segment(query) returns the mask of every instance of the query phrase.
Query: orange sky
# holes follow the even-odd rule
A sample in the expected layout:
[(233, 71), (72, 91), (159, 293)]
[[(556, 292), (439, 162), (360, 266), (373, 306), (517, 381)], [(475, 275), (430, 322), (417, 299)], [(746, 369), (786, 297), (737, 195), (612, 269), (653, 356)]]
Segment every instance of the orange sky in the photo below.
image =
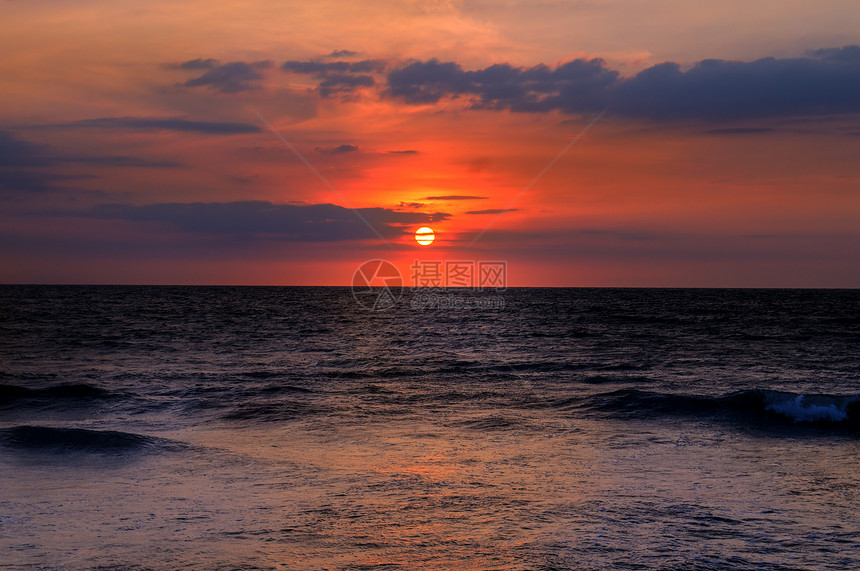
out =
[[(4, 2), (0, 22), (0, 225), (0, 281), (11, 283), (150, 283), (348, 285), (356, 267), (369, 258), (390, 259), (407, 278), (413, 259), (505, 260), (511, 286), (860, 287), (860, 47), (860, 5), (849, 1), (704, 2), (613, 0), (600, 3), (559, 1), (319, 2), (36, 2)], [(430, 247), (417, 246), (410, 234), (423, 225), (433, 226), (438, 240)], [(361, 221), (363, 217), (387, 239), (380, 241)]]

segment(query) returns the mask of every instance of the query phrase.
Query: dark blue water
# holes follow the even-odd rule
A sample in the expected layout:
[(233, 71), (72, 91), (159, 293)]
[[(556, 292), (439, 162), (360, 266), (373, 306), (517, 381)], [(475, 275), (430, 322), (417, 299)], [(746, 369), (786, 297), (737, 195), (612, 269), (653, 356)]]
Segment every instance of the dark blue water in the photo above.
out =
[(860, 567), (860, 292), (795, 290), (514, 289), (503, 292), (440, 291), (444, 303), (416, 304), (413, 292), (388, 311), (366, 311), (346, 288), (304, 288), (1, 286), (0, 291), (0, 562), (17, 568), (430, 569), (844, 569)]

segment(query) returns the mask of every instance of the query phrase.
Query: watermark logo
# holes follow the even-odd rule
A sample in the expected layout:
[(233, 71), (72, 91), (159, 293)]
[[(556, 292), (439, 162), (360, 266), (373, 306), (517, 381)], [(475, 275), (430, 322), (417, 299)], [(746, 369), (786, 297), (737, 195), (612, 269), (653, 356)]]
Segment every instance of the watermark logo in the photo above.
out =
[[(486, 292), (503, 292), (507, 285), (507, 261), (493, 261), (459, 260), (452, 261), (415, 259), (411, 265), (411, 295), (410, 305), (414, 309), (502, 309), (506, 300), (501, 296), (486, 295)], [(398, 268), (386, 260), (376, 259), (362, 263), (354, 273), (352, 284), (353, 297), (362, 307), (374, 311), (383, 311), (393, 308), (402, 297), (404, 288), (403, 280)]]
[(490, 289), (498, 291), (506, 289), (507, 281), (507, 261), (452, 261), (430, 260), (415, 260), (410, 268), (413, 292), (419, 288), (464, 288), (479, 291)]
[(395, 306), (402, 296), (403, 288), (403, 280), (398, 268), (386, 260), (376, 259), (365, 262), (355, 270), (352, 282), (352, 294), (357, 303), (367, 309), (374, 311), (384, 311)]
[(451, 310), (502, 310), (506, 306), (504, 297), (497, 295), (469, 295), (468, 290), (464, 292), (459, 290), (436, 290), (424, 288), (415, 292), (410, 299), (410, 305), (411, 309), (432, 310), (438, 309)]

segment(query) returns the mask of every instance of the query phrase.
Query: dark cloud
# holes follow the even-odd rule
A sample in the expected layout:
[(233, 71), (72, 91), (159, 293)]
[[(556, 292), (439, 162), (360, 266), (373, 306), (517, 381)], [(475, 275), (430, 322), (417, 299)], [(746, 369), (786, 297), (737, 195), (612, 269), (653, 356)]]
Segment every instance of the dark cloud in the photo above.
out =
[(286, 72), (309, 74), (317, 76), (323, 76), (330, 73), (367, 73), (383, 71), (388, 65), (386, 60), (375, 59), (377, 60), (365, 60), (353, 62), (341, 61), (326, 62), (314, 61), (288, 61), (281, 65), (281, 69)]
[(144, 159), (136, 157), (117, 155), (95, 155), (67, 154), (54, 152), (50, 145), (30, 142), (16, 138), (13, 134), (7, 131), (0, 131), (0, 168), (11, 167), (15, 168), (52, 166), (61, 163), (73, 163), (95, 165), (125, 167), (176, 167), (181, 165), (175, 161), (155, 160)]
[(654, 119), (699, 119), (720, 121), (766, 117), (781, 117), (848, 113), (860, 111), (860, 54), (850, 47), (831, 51), (824, 57), (785, 59), (767, 58), (751, 62), (704, 60), (685, 72), (677, 64), (667, 63), (652, 67), (621, 83), (614, 90), (609, 105), (624, 115)]
[(72, 155), (57, 157), (60, 162), (113, 167), (159, 168), (173, 168), (182, 166), (182, 164), (174, 161), (164, 160), (152, 160), (129, 156), (94, 156)]
[(334, 94), (341, 93), (349, 93), (354, 91), (359, 87), (371, 87), (375, 85), (375, 81), (373, 77), (368, 75), (357, 75), (333, 74), (327, 76), (319, 83), (318, 88), (319, 92), (322, 97), (328, 97)]
[(329, 154), (342, 154), (356, 152), (359, 150), (359, 146), (348, 144), (342, 144), (338, 146), (330, 148), (315, 147), (315, 151), (322, 153)]
[(328, 54), (328, 57), (338, 58), (341, 57), (352, 57), (358, 55), (358, 52), (345, 49), (341, 49), (339, 50), (335, 50)]
[(659, 120), (695, 119), (717, 121), (757, 118), (853, 113), (860, 112), (860, 46), (848, 46), (843, 48), (818, 50), (807, 57), (787, 59), (766, 58), (750, 62), (715, 60), (702, 60), (685, 71), (674, 61), (658, 64), (627, 78), (609, 69), (601, 59), (579, 59), (552, 68), (542, 65), (526, 68), (500, 64), (473, 71), (463, 70), (458, 63), (433, 60), (413, 63), (388, 71), (386, 95), (414, 104), (434, 103), (445, 97), (469, 97), (473, 108), (536, 112), (558, 111), (571, 114), (596, 113), (608, 107), (612, 113), (626, 117)]
[(450, 201), (459, 200), (484, 200), (488, 198), (488, 197), (466, 195), (442, 195), (440, 196), (431, 196), (425, 197), (421, 200), (446, 200)]
[(0, 167), (20, 167), (43, 166), (51, 162), (46, 156), (50, 148), (48, 145), (34, 143), (18, 139), (11, 132), (5, 131), (0, 131)]
[(293, 73), (308, 74), (319, 80), (318, 91), (321, 97), (327, 97), (337, 94), (351, 93), (361, 87), (373, 87), (377, 82), (371, 74), (384, 71), (388, 64), (385, 60), (378, 60), (346, 61), (287, 61), (280, 67), (284, 71)]
[(66, 123), (49, 125), (46, 127), (63, 128), (90, 128), (171, 131), (218, 135), (226, 135), (256, 133), (261, 131), (260, 127), (251, 124), (230, 122), (197, 121), (174, 117), (107, 117), (89, 119)]
[(609, 87), (617, 81), (619, 73), (606, 68), (601, 59), (587, 60), (579, 59), (554, 68), (540, 65), (529, 68), (518, 68), (505, 64), (496, 64), (481, 70), (465, 71), (457, 63), (432, 60), (425, 62), (416, 62), (388, 73), (388, 95), (419, 104), (434, 103), (446, 96), (477, 95), (476, 107), (499, 109), (505, 108), (517, 111), (544, 111), (553, 109), (566, 97), (575, 96), (580, 104), (599, 109)]
[(470, 215), (479, 215), (500, 214), (508, 212), (514, 212), (520, 210), (515, 208), (513, 209), (488, 209), (482, 210), (466, 211), (465, 214)]
[(424, 203), (416, 202), (405, 202), (401, 201), (398, 206), (400, 208), (421, 208), (426, 205)]
[(390, 71), (387, 78), (388, 89), (387, 94), (404, 100), (409, 103), (421, 104), (438, 102), (441, 98), (447, 95), (456, 95), (467, 92), (471, 87), (466, 79), (465, 74), (460, 65), (453, 62), (442, 63), (434, 59), (426, 62), (416, 62), (401, 68)]
[(363, 208), (354, 210), (331, 204), (314, 204), (310, 205), (278, 204), (260, 201), (221, 203), (168, 203), (139, 206), (124, 204), (111, 204), (96, 206), (83, 215), (93, 218), (165, 223), (181, 231), (213, 235), (232, 235), (263, 239), (300, 242), (322, 242), (365, 239), (375, 237), (362, 219), (368, 220), (385, 238), (394, 238), (406, 232), (399, 226), (428, 223), (449, 218), (447, 213), (400, 212), (383, 208)]
[(181, 165), (172, 161), (156, 161), (127, 156), (66, 154), (54, 152), (50, 145), (31, 142), (19, 139), (14, 134), (7, 131), (0, 131), (0, 188), (8, 191), (29, 192), (57, 191), (56, 182), (63, 181), (89, 179), (95, 176), (84, 174), (65, 174), (54, 172), (55, 167), (71, 164), (124, 167), (176, 167)]
[(190, 70), (196, 71), (212, 69), (218, 65), (218, 60), (210, 58), (206, 59), (197, 58), (197, 59), (190, 60), (176, 64), (168, 64), (165, 66), (169, 69)]
[(62, 189), (56, 186), (57, 182), (94, 179), (95, 175), (81, 174), (76, 175), (55, 173), (41, 169), (32, 171), (26, 170), (0, 168), (0, 189), (8, 191), (29, 193), (57, 191)]
[(415, 150), (407, 149), (409, 150), (394, 150), (388, 151), (387, 150), (388, 154), (401, 155), (412, 155), (419, 154), (419, 151)]
[(0, 169), (0, 189), (16, 192), (41, 192), (55, 190), (53, 183), (55, 177), (43, 172), (34, 172), (11, 169)]
[(259, 89), (259, 81), (263, 79), (262, 71), (271, 67), (273, 62), (267, 60), (252, 62), (230, 62), (222, 64), (212, 59), (202, 60), (198, 59), (179, 64), (178, 68), (185, 70), (207, 70), (198, 77), (188, 80), (180, 85), (187, 87), (196, 87), (203, 86), (222, 93), (234, 93)]
[(812, 51), (810, 55), (814, 57), (827, 60), (846, 61), (857, 61), (860, 57), (860, 46), (854, 45), (850, 45), (839, 48), (826, 48)]

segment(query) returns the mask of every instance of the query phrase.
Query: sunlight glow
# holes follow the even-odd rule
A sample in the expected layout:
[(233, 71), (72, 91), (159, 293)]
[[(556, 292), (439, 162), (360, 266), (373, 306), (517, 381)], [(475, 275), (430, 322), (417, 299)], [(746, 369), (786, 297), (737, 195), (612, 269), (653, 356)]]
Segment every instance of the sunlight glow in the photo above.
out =
[(416, 231), (415, 236), (417, 243), (424, 246), (432, 244), (435, 239), (435, 233), (431, 228), (427, 227), (421, 227)]

